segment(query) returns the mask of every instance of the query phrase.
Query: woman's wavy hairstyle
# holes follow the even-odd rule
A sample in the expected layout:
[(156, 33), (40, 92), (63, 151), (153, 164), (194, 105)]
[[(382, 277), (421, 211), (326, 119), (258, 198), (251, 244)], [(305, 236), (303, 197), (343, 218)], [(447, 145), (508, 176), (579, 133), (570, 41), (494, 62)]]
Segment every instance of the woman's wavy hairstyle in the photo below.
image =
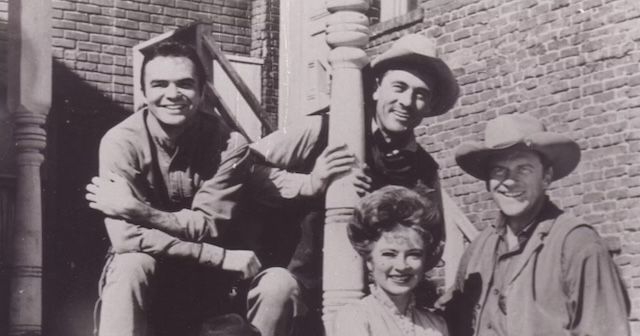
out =
[(426, 250), (429, 245), (435, 243), (431, 231), (437, 228), (440, 222), (440, 213), (437, 207), (429, 200), (421, 196), (416, 192), (407, 188), (398, 186), (386, 186), (364, 197), (360, 201), (348, 226), (348, 234), (350, 241), (354, 248), (363, 258), (368, 259), (372, 248), (372, 244), (379, 240), (384, 232), (392, 231), (398, 224), (414, 230), (423, 238)]

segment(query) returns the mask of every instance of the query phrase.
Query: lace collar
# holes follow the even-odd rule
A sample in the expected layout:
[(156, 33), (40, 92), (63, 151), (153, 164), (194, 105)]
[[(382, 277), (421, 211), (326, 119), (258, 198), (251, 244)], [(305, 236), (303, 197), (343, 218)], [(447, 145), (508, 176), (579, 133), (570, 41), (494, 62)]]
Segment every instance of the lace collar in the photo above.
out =
[(404, 312), (400, 312), (395, 304), (384, 291), (384, 290), (377, 286), (372, 283), (369, 287), (371, 293), (376, 300), (384, 307), (388, 310), (395, 316), (401, 316), (407, 318), (411, 320), (413, 316), (413, 312), (415, 308), (415, 299), (413, 293), (410, 294), (411, 296), (407, 307)]
[(424, 326), (420, 325), (420, 321), (415, 303), (415, 298), (412, 292), (411, 297), (404, 314), (399, 311), (394, 303), (384, 291), (384, 290), (374, 285), (370, 285), (370, 290), (371, 294), (376, 301), (385, 312), (388, 313), (404, 336), (442, 336), (443, 334), (432, 326)]

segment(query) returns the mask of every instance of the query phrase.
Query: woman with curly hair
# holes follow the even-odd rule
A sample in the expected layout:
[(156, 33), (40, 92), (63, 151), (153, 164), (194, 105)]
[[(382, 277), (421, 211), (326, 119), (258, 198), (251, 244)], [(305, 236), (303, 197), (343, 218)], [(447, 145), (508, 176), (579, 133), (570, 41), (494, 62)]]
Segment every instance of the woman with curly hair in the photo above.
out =
[(361, 200), (348, 227), (349, 238), (354, 248), (364, 259), (372, 281), (370, 288), (371, 294), (352, 305), (344, 307), (337, 313), (334, 325), (334, 336), (412, 335), (447, 336), (448, 332), (444, 320), (424, 307), (414, 293), (419, 284), (424, 286), (426, 272), (425, 265), (432, 264), (428, 259), (429, 248), (433, 241), (431, 232), (440, 220), (438, 209), (419, 194), (407, 188), (395, 186), (388, 186), (370, 194)]

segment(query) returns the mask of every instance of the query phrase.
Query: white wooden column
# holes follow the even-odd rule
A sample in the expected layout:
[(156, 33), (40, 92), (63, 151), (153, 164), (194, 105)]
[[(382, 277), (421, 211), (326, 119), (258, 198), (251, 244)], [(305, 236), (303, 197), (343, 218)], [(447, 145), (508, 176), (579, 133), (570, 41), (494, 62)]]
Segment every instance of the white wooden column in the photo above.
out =
[[(328, 61), (332, 68), (331, 100), (329, 130), (329, 145), (346, 143), (355, 154), (360, 162), (364, 162), (365, 152), (364, 143), (365, 135), (363, 93), (361, 70), (369, 61), (363, 49), (368, 41), (368, 17), (364, 14), (370, 5), (367, 0), (327, 0), (327, 9), (331, 14), (327, 22), (327, 42), (332, 49), (329, 54)], [(324, 234), (323, 289), (323, 318), (327, 335), (331, 335), (334, 312), (343, 305), (357, 300), (363, 296), (364, 278), (362, 260), (351, 246), (346, 233), (346, 227), (358, 197), (351, 183), (345, 175), (331, 184), (327, 191), (326, 198), (327, 213)]]
[(43, 151), (46, 144), (46, 133), (43, 127), (51, 105), (51, 90), (52, 83), (51, 2), (39, 0), (9, 0), (9, 47), (8, 70), (8, 108), (13, 117), (17, 172), (15, 221), (12, 230), (10, 261), (10, 298), (9, 335), (42, 335), (42, 209), (40, 168), (44, 158)]

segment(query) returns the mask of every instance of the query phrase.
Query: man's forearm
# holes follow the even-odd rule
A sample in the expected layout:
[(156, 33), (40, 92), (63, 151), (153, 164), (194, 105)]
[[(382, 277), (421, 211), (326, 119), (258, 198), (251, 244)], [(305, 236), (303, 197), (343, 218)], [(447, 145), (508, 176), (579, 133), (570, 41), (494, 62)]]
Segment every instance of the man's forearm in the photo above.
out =
[(173, 236), (181, 238), (185, 238), (185, 230), (181, 225), (176, 215), (170, 212), (161, 211), (150, 206), (142, 202), (138, 201), (128, 212), (122, 216), (129, 222), (153, 229), (157, 229)]
[(105, 222), (108, 233), (115, 253), (130, 253), (135, 252), (146, 253), (153, 256), (158, 256), (180, 258), (185, 258), (197, 261), (201, 264), (213, 267), (219, 267), (224, 259), (224, 249), (214, 245), (204, 243), (190, 242), (182, 240), (171, 234), (159, 230), (144, 227), (138, 224), (134, 224), (121, 220), (111, 218), (107, 218)]

